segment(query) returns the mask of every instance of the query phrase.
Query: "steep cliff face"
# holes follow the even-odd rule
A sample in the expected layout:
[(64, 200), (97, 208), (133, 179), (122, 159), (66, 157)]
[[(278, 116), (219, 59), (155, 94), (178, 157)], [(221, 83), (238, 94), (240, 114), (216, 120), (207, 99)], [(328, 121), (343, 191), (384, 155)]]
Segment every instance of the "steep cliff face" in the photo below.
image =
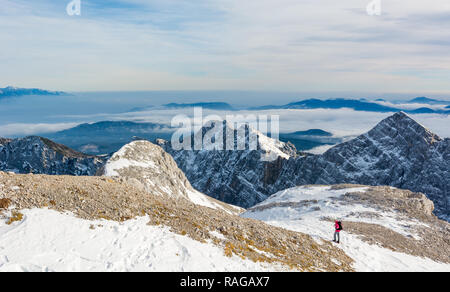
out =
[[(283, 162), (296, 155), (296, 148), (291, 144), (277, 141), (245, 126), (246, 150), (216, 150), (210, 151), (204, 150), (200, 151), (182, 150), (178, 151), (173, 149), (170, 142), (159, 139), (157, 143), (173, 156), (178, 165), (184, 172), (189, 180), (195, 188), (210, 196), (227, 203), (247, 208), (253, 206), (268, 197), (267, 186), (274, 183), (278, 178), (279, 172), (282, 168)], [(231, 136), (236, 149), (237, 134), (239, 130), (231, 130), (232, 135), (226, 135), (229, 126), (223, 122), (223, 145), (227, 145)], [(257, 145), (256, 150), (248, 146), (250, 131), (257, 137)], [(214, 128), (214, 124), (210, 127), (204, 127), (200, 132), (203, 136)]]
[(45, 138), (33, 136), (19, 139), (0, 139), (0, 170), (7, 171), (12, 171), (18, 173), (34, 173), (56, 175), (95, 175), (104, 162), (101, 158), (87, 155), (73, 150), (63, 145), (55, 143)]
[(170, 148), (170, 143), (160, 141), (165, 149), (172, 154), (180, 167), (194, 186), (203, 192), (218, 199), (244, 207), (250, 207), (260, 202), (272, 194), (291, 187), (309, 184), (327, 184), (352, 183), (370, 185), (387, 185), (425, 193), (436, 205), (435, 215), (450, 221), (450, 139), (442, 139), (428, 130), (404, 113), (400, 112), (384, 120), (369, 132), (345, 143), (337, 145), (321, 155), (297, 156), (290, 152), (285, 156), (279, 156), (272, 162), (261, 161), (261, 153), (257, 151), (176, 151)]

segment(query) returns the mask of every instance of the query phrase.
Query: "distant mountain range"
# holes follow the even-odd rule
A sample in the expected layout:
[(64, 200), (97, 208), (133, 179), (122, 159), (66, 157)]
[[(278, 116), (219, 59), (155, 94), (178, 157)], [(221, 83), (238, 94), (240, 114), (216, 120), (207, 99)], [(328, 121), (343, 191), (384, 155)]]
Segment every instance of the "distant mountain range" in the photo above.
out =
[(189, 103), (183, 104), (175, 103), (171, 103), (164, 105), (164, 107), (172, 109), (181, 108), (186, 108), (201, 107), (206, 109), (221, 110), (234, 110), (234, 109), (230, 104), (223, 102), (202, 102), (200, 103)]
[(0, 98), (5, 97), (21, 96), (34, 95), (55, 95), (55, 96), (68, 94), (67, 93), (60, 91), (51, 91), (33, 88), (30, 89), (26, 88), (20, 88), (9, 86), (4, 88), (0, 88)]
[(136, 107), (129, 110), (128, 112), (137, 112), (153, 110), (176, 109), (180, 109), (200, 107), (204, 109), (219, 110), (226, 110), (231, 111), (236, 109), (234, 108), (230, 104), (223, 102), (201, 102), (197, 103), (171, 103), (160, 106), (154, 106), (152, 105), (140, 107)]
[(425, 97), (418, 97), (409, 101), (409, 103), (413, 103), (430, 104), (439, 104), (450, 105), (450, 101), (446, 101), (434, 99), (429, 98)]
[(294, 133), (289, 133), (289, 135), (308, 136), (322, 136), (329, 137), (333, 136), (333, 134), (329, 132), (319, 129), (309, 129), (311, 130), (292, 132)]
[[(431, 109), (433, 108), (423, 107), (415, 109), (406, 109), (399, 107), (385, 105), (375, 102), (368, 101), (364, 99), (359, 100), (353, 99), (328, 99), (324, 100), (316, 99), (308, 99), (279, 106), (271, 105), (249, 108), (249, 110), (260, 110), (283, 109), (338, 109), (349, 108), (356, 111), (379, 112), (385, 113), (388, 112), (398, 112), (403, 111), (407, 113), (416, 114), (426, 113), (449, 114), (450, 110)], [(431, 99), (424, 97), (420, 97), (407, 102), (410, 103), (420, 103), (432, 105), (441, 104), (450, 104), (449, 102)], [(378, 102), (384, 102), (384, 100), (377, 99)]]
[(159, 138), (169, 139), (175, 129), (163, 124), (151, 123), (140, 123), (128, 121), (102, 121), (102, 122), (82, 124), (72, 128), (54, 133), (44, 134), (40, 134), (59, 143), (62, 143), (78, 151), (90, 154), (106, 154), (114, 152), (118, 150), (124, 145), (132, 141), (142, 139), (153, 141)]
[[(430, 113), (449, 114), (450, 112), (444, 109), (436, 109), (428, 107), (426, 105), (450, 105), (450, 101), (446, 101), (428, 98), (426, 97), (418, 97), (402, 103), (419, 104), (423, 104), (424, 106), (416, 109), (407, 109), (400, 106), (401, 102), (395, 103), (395, 102), (388, 105), (382, 103), (388, 102), (383, 99), (379, 99), (372, 101), (365, 99), (347, 99), (343, 98), (335, 99), (307, 99), (283, 105), (269, 105), (246, 108), (250, 110), (290, 109), (336, 109), (349, 108), (357, 111), (380, 112), (398, 112), (402, 111), (413, 114)], [(185, 103), (187, 104), (173, 103), (165, 104), (162, 108), (177, 109), (199, 107), (216, 110), (236, 110), (233, 106), (224, 102), (201, 102), (197, 103)], [(137, 108), (138, 110), (151, 109), (155, 107), (145, 107), (143, 108)]]
[(298, 151), (307, 151), (320, 146), (327, 145), (334, 145), (343, 142), (344, 138), (340, 137), (333, 137), (332, 133), (319, 129), (312, 129), (304, 131), (298, 131), (291, 133), (280, 133), (279, 136), (280, 141), (287, 142), (291, 142), (295, 146)]

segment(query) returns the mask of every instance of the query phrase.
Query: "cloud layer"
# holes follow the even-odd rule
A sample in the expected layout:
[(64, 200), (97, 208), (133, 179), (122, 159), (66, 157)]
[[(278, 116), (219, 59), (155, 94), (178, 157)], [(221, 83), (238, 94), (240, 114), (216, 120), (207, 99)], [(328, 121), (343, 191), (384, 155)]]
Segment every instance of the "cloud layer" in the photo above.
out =
[[(331, 132), (337, 137), (350, 137), (365, 133), (371, 129), (382, 120), (394, 113), (382, 113), (355, 111), (350, 109), (328, 110), (330, 109), (315, 109), (313, 110), (286, 110), (250, 111), (223, 111), (203, 110), (203, 118), (212, 115), (217, 116), (221, 119), (226, 119), (227, 115), (238, 115), (242, 117), (241, 121), (246, 121), (246, 116), (254, 115), (279, 116), (280, 133), (288, 133), (311, 129), (322, 129)], [(194, 109), (182, 110), (153, 110), (142, 112), (138, 112), (118, 114), (83, 115), (78, 117), (80, 121), (87, 122), (94, 122), (107, 120), (112, 121), (120, 121), (124, 120), (140, 122), (149, 122), (170, 125), (173, 118), (178, 115), (187, 115), (190, 119), (194, 117)], [(54, 132), (73, 127), (78, 123), (52, 123), (40, 124), (17, 123), (15, 124), (7, 124), (0, 126), (0, 137), (9, 137)], [(416, 115), (411, 115), (412, 118), (435, 133), (444, 138), (450, 137), (450, 115), (428, 114), (420, 114)]]

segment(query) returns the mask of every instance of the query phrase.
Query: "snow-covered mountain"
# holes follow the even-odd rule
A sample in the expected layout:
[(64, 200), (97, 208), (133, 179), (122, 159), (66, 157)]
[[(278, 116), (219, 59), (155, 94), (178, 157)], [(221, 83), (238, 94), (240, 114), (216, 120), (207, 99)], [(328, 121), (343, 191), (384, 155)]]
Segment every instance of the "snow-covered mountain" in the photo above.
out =
[(5, 97), (17, 96), (34, 95), (62, 95), (66, 94), (65, 92), (57, 91), (51, 91), (34, 88), (28, 89), (30, 88), (21, 88), (9, 86), (4, 88), (0, 88), (0, 98)]
[(223, 201), (245, 207), (250, 207), (264, 200), (270, 195), (282, 190), (299, 185), (316, 184), (354, 183), (369, 185), (387, 185), (424, 193), (436, 204), (436, 215), (450, 221), (450, 139), (443, 139), (434, 134), (404, 113), (399, 112), (381, 122), (373, 129), (367, 133), (345, 143), (339, 144), (321, 155), (294, 156), (292, 152), (285, 152), (288, 156), (281, 155), (273, 162), (260, 161), (261, 153), (257, 151), (174, 151), (167, 142), (161, 142), (164, 149), (173, 156), (192, 184), (202, 192)]
[(387, 185), (424, 193), (433, 201), (436, 207), (436, 214), (443, 219), (450, 220), (450, 139), (443, 139), (434, 134), (404, 113), (400, 112), (384, 120), (369, 132), (345, 143), (335, 146), (322, 155), (292, 159), (284, 165), (276, 182), (273, 190), (281, 190), (295, 186), (309, 184), (323, 184), (352, 183), (370, 185)]
[(438, 220), (432, 213), (434, 204), (422, 194), (389, 187), (373, 187), (358, 185), (335, 185), (333, 186), (305, 186), (292, 188), (278, 192), (263, 202), (253, 207), (241, 216), (264, 221), (272, 225), (308, 234), (320, 242), (332, 240), (334, 231), (334, 220), (341, 220), (344, 229), (341, 233), (341, 243), (334, 246), (343, 250), (355, 261), (354, 266), (357, 271), (450, 271), (450, 224), (444, 221)]
[(141, 186), (147, 191), (154, 195), (167, 196), (175, 198), (183, 198), (196, 204), (233, 213), (238, 213), (242, 211), (241, 208), (231, 206), (207, 196), (199, 192), (193, 188), (183, 173), (178, 167), (173, 158), (160, 147), (147, 141), (133, 141), (124, 146), (107, 160), (103, 171), (105, 176), (126, 178), (131, 183)]
[[(161, 139), (156, 142), (166, 151), (172, 155), (177, 163), (194, 187), (204, 193), (221, 201), (246, 208), (254, 205), (267, 198), (266, 186), (274, 183), (283, 160), (286, 160), (296, 155), (296, 149), (292, 144), (280, 142), (270, 138), (246, 126), (246, 150), (231, 150), (194, 151), (186, 150), (176, 151), (171, 147), (171, 143)], [(236, 148), (237, 134), (239, 130), (231, 130), (227, 123), (223, 121), (223, 145), (227, 144), (228, 139), (232, 139)], [(248, 143), (249, 131), (253, 131), (258, 138), (257, 150), (250, 150)], [(218, 129), (215, 122), (209, 126), (202, 128), (196, 135), (202, 135), (214, 129)], [(227, 137), (227, 132), (234, 134)]]
[(87, 155), (73, 150), (61, 144), (57, 144), (45, 138), (33, 136), (17, 139), (0, 139), (0, 170), (21, 173), (32, 173), (58, 175), (95, 175), (98, 169), (102, 167), (104, 161), (99, 157)]

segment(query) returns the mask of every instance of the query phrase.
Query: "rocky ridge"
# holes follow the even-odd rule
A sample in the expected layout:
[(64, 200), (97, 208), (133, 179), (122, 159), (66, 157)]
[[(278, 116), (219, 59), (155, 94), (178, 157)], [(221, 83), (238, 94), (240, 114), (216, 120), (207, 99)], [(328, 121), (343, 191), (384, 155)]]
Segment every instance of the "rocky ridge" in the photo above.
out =
[(14, 139), (0, 139), (0, 170), (21, 173), (34, 173), (56, 175), (95, 175), (104, 162), (101, 157), (88, 155), (72, 150), (64, 145), (55, 143), (43, 137), (31, 136), (29, 137)]

